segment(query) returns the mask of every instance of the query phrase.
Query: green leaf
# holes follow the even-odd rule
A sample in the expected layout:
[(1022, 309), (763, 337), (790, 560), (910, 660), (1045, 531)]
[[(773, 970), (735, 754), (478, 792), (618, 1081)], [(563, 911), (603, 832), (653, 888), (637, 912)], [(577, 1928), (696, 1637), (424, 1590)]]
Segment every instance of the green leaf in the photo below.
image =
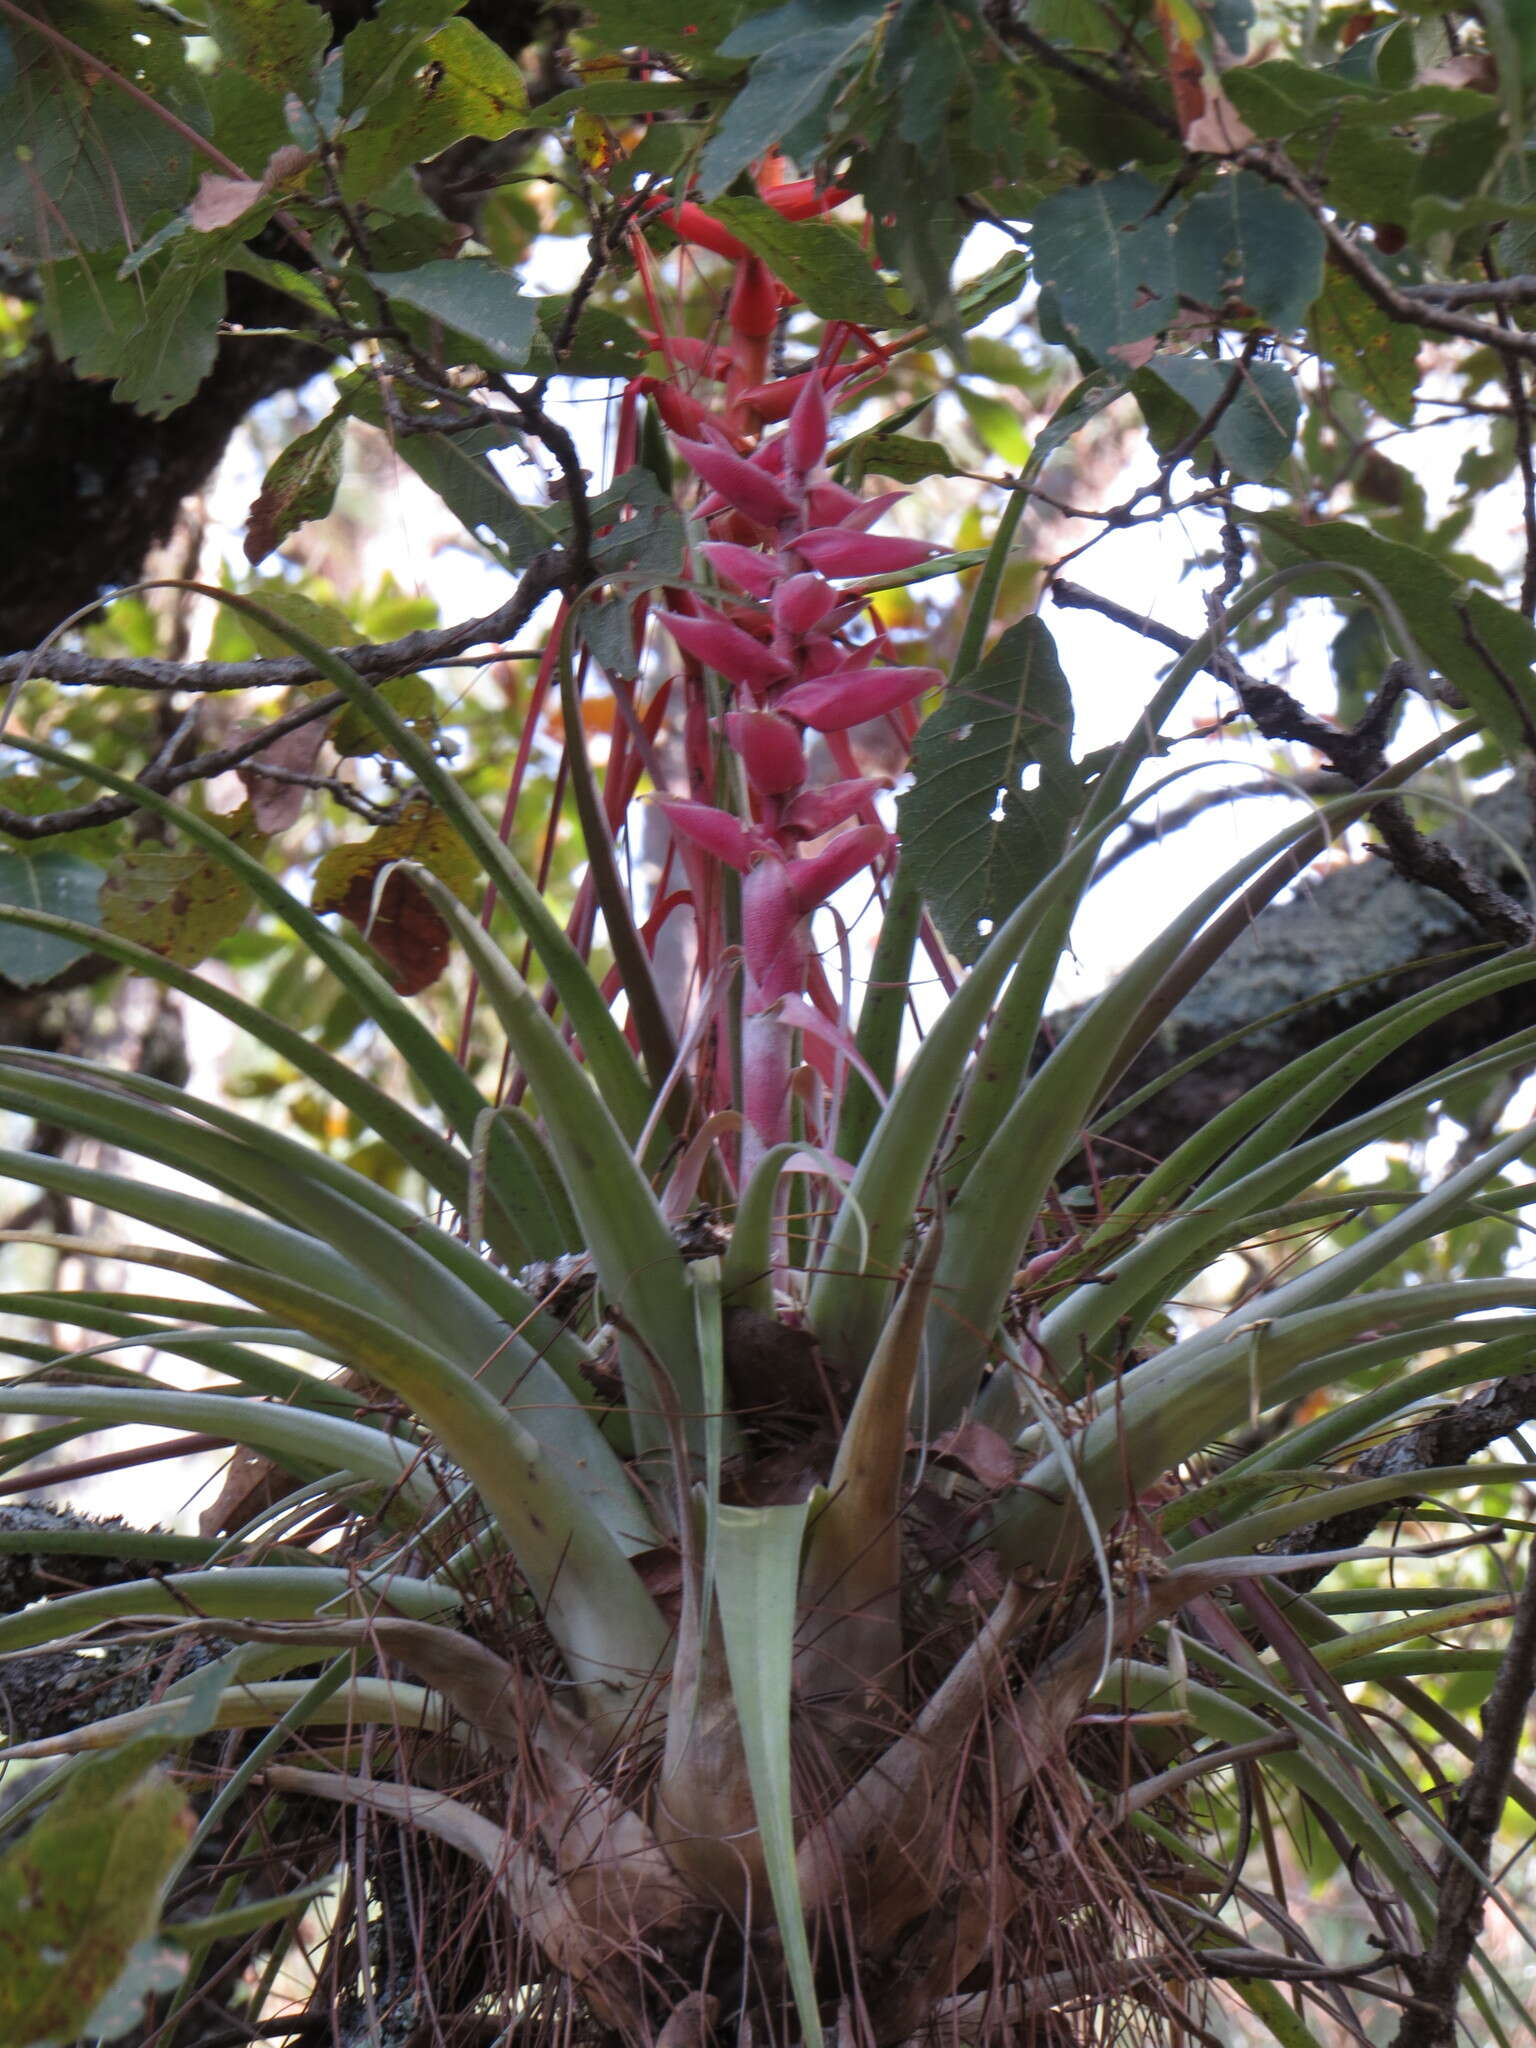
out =
[[(429, 739), (437, 732), (438, 699), (432, 685), (421, 674), (392, 677), (378, 686), (378, 694), (412, 730)], [(389, 753), (388, 744), (362, 712), (350, 707), (339, 713), (327, 737), (340, 759), (382, 757)]]
[(854, 234), (830, 220), (788, 221), (765, 201), (749, 194), (715, 200), (706, 210), (759, 257), (818, 317), (852, 322), (867, 327), (889, 326), (900, 316), (890, 290), (879, 278)]
[[(835, 2), (816, 9), (792, 5), (759, 18), (730, 38), (722, 53), (733, 56), (763, 51), (740, 95), (731, 103), (702, 155), (699, 168), (699, 193), (706, 202), (718, 196), (743, 170), (834, 96), (845, 72), (874, 33), (882, 10), (865, 0)], [(804, 28), (780, 41), (792, 20)]]
[(1326, 145), (1327, 188), (1329, 204), (1341, 214), (1368, 221), (1400, 221), (1406, 205), (1410, 203), (1418, 181), (1422, 159), (1410, 143), (1396, 136), (1346, 125)]
[(604, 38), (617, 48), (636, 43), (693, 58), (697, 52), (713, 52), (749, 10), (749, 0), (589, 0), (582, 12), (593, 19)]
[[(474, 537), (492, 536), (510, 566), (521, 567), (555, 542), (556, 534), (546, 515), (520, 503), (489, 461), (489, 455), (508, 445), (508, 432), (497, 424), (466, 434), (409, 433), (398, 440), (398, 453)], [(344, 381), (348, 409), (372, 426), (385, 427), (384, 411), (369, 380)]]
[[(174, 22), (106, 0), (51, 0), (38, 17), (91, 53), (87, 63), (43, 39), (14, 17), (6, 22), (14, 65), (0, 107), (0, 243), (14, 259), (49, 261), (63, 252), (100, 251), (135, 245), (155, 217), (177, 211), (186, 201), (205, 163), (191, 140), (164, 117), (172, 113), (195, 129), (204, 121), (203, 85), (186, 60), (184, 34)], [(149, 106), (102, 82), (103, 64), (135, 81), (156, 103)]]
[[(33, 853), (0, 853), (0, 902), (94, 924), (103, 882), (103, 869), (74, 855), (56, 851)], [(68, 940), (12, 925), (0, 926), (0, 976), (19, 987), (30, 988), (48, 982), (75, 961), (86, 956), (87, 949)]]
[(290, 443), (271, 464), (249, 513), (244, 549), (248, 561), (258, 563), (301, 525), (330, 513), (342, 472), (344, 429), (340, 414), (335, 412)]
[(1263, 138), (1291, 135), (1343, 110), (1370, 112), (1370, 103), (1381, 95), (1368, 83), (1287, 59), (1272, 59), (1250, 67), (1236, 66), (1222, 73), (1222, 87), (1248, 126)]
[(916, 483), (930, 476), (950, 477), (960, 474), (960, 469), (950, 452), (938, 441), (892, 433), (877, 432), (858, 437), (843, 446), (850, 451), (844, 477), (850, 487), (855, 488), (870, 475), (882, 476), (903, 484)]
[[(634, 80), (598, 78), (541, 102), (535, 112), (539, 125), (553, 125), (569, 114), (580, 113), (611, 119), (621, 119), (655, 111), (692, 109), (721, 96), (722, 87), (696, 81), (674, 82), (656, 78)], [(680, 7), (687, 7), (689, 0), (677, 0)], [(654, 25), (648, 33), (654, 38)]]
[(537, 300), (538, 326), (531, 338), (527, 366), (531, 373), (540, 374), (557, 371), (564, 376), (617, 378), (633, 376), (642, 369), (651, 347), (631, 324), (607, 309), (588, 305), (582, 310), (574, 330), (557, 360), (553, 349), (556, 338), (560, 335), (569, 303), (568, 294)]
[[(175, 1782), (155, 1767), (168, 1746), (165, 1738), (153, 1735), (74, 1768), (49, 1810), (0, 1861), (0, 2039), (19, 2045), (71, 2041), (89, 2030), (89, 2021), (131, 1965), (140, 1986), (137, 2004), (148, 1987), (135, 1949), (155, 1931), (162, 1893), (192, 1830), (192, 1816)], [(111, 2008), (107, 2025), (124, 2032), (140, 2015)]]
[(1300, 328), (1323, 283), (1324, 233), (1302, 205), (1286, 193), (1244, 172), (1233, 172), (1219, 179), (1213, 189), (1191, 200), (1174, 233), (1176, 273), (1180, 295), (1231, 317), (1253, 315), (1283, 336)]
[(1031, 450), (1029, 441), (1017, 412), (1007, 401), (956, 383), (954, 391), (982, 447), (1015, 471), (1022, 471), (1029, 461)]
[(1089, 353), (1109, 365), (1135, 361), (1142, 352), (1137, 346), (1160, 333), (1177, 314), (1174, 228), (1158, 207), (1163, 194), (1139, 173), (1126, 173), (1108, 180), (1059, 192), (1040, 204), (1034, 221), (1034, 265), (1037, 282), (1054, 293), (1062, 320)]
[(519, 369), (525, 365), (534, 333), (539, 301), (519, 296), (516, 277), (484, 259), (429, 262), (413, 270), (374, 276), (372, 280), (384, 294), (435, 318), (475, 345), (469, 358), (492, 368)]
[(763, 1854), (803, 2039), (809, 2048), (821, 2048), (822, 2035), (795, 1857), (794, 1821), (795, 1803), (790, 1740), (791, 1682), (800, 1554), (814, 1497), (798, 1504), (757, 1508), (719, 1505), (716, 1570), (722, 1631)]
[(913, 751), (913, 783), (898, 804), (903, 858), (927, 900), (947, 945), (967, 964), (979, 956), (993, 927), (1002, 922), (1060, 857), (1081, 796), (1081, 777), (1071, 758), (1072, 708), (1070, 691), (1048, 629), (1032, 616), (1010, 626), (980, 666), (951, 686), (943, 703), (921, 726)]
[(1126, 384), (1124, 377), (1111, 370), (1095, 370), (1070, 391), (1035, 438), (1033, 458), (1037, 474), (1048, 456), (1084, 427), (1097, 418), (1109, 405), (1125, 394)]
[(522, 123), (528, 107), (527, 87), (515, 61), (466, 20), (451, 17), (425, 41), (413, 47), (398, 79), (368, 107), (368, 119), (348, 135), (344, 144), (342, 186), (345, 197), (364, 202), (378, 193), (397, 172), (432, 158), (463, 138), (500, 139)]
[[(1459, 689), (1496, 738), (1515, 756), (1536, 738), (1536, 690), (1531, 671), (1536, 658), (1536, 626), (1483, 591), (1470, 588), (1434, 556), (1349, 521), (1313, 526), (1284, 515), (1260, 515), (1258, 523), (1279, 542), (1284, 559), (1340, 564), (1373, 575), (1395, 601), (1424, 658)], [(1346, 572), (1340, 595), (1352, 594)]]
[(201, 12), (208, 31), (216, 41), (223, 59), (245, 82), (279, 99), (290, 92), (306, 99), (312, 90), (330, 30), (324, 11), (303, 0), (207, 0)]
[(44, 276), (50, 327), (58, 351), (83, 377), (116, 378), (113, 397), (153, 417), (165, 417), (192, 396), (212, 366), (224, 304), (219, 237), (189, 238), (172, 251), (152, 258), (145, 268), (128, 277), (118, 276), (116, 257), (79, 256), (48, 264)]
[[(252, 907), (252, 897), (241, 881), (202, 847), (173, 848), (144, 841), (119, 855), (100, 888), (100, 918), (105, 929), (143, 945), (181, 966), (195, 966), (242, 927)], [(243, 825), (230, 820), (230, 835), (238, 843), (252, 836)]]
[[(1238, 393), (1217, 421), (1212, 437), (1221, 460), (1240, 480), (1254, 482), (1269, 478), (1290, 453), (1301, 406), (1294, 381), (1284, 364), (1254, 361), (1241, 369)], [(1159, 352), (1148, 366), (1147, 375), (1156, 377), (1182, 400), (1187, 411), (1188, 430), (1208, 415), (1224, 396), (1239, 366), (1233, 362)]]
[(1400, 426), (1412, 422), (1417, 384), (1417, 357), (1421, 339), (1416, 329), (1388, 319), (1352, 278), (1330, 271), (1312, 313), (1311, 332), (1314, 349), (1340, 382), (1363, 397), (1374, 409)]

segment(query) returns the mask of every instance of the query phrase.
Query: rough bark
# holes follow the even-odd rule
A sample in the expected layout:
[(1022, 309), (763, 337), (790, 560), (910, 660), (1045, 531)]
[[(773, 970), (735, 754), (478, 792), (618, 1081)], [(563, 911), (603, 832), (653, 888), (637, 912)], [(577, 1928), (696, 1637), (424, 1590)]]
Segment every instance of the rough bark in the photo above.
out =
[[(1101, 1172), (1132, 1172), (1168, 1155), (1182, 1139), (1279, 1067), (1348, 1026), (1469, 963), (1473, 947), (1496, 952), (1469, 917), (1442, 896), (1402, 880), (1383, 860), (1366, 859), (1330, 871), (1265, 913), (1178, 1009), (1125, 1077), (1118, 1099), (1236, 1031), (1245, 1036), (1181, 1077), (1109, 1128), (1096, 1149)], [(1450, 1015), (1386, 1061), (1337, 1105), (1333, 1121), (1361, 1113), (1450, 1063), (1536, 1021), (1536, 990), (1521, 986)], [(1496, 830), (1525, 861), (1536, 858), (1529, 808), (1522, 791), (1511, 783), (1472, 807), (1477, 823), (1456, 836), (1462, 853), (1511, 893), (1524, 898), (1529, 885), (1484, 829)], [(1051, 1019), (1053, 1037), (1070, 1025), (1072, 1012)], [(1300, 1002), (1307, 1008), (1276, 1017)]]
[[(165, 420), (152, 420), (113, 400), (109, 383), (82, 380), (39, 343), (0, 374), (0, 445), (7, 451), (4, 486), (0, 493), (0, 651), (30, 648), (85, 603), (135, 579), (150, 548), (168, 538), (183, 500), (207, 483), (235, 430), (260, 401), (302, 384), (325, 368), (331, 353), (324, 343), (229, 337), (219, 345), (213, 369), (192, 400)], [(298, 308), (252, 280), (230, 277), (229, 318), (246, 325), (293, 324)]]

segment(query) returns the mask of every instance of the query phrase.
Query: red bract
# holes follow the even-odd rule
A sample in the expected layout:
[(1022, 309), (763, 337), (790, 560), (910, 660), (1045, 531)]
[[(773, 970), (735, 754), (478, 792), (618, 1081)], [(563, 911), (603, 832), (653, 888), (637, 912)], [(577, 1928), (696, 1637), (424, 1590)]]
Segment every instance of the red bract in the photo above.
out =
[(745, 245), (692, 201), (684, 201), (676, 205), (663, 205), (657, 208), (655, 215), (684, 241), (736, 261), (748, 258), (749, 252)]
[(839, 524), (861, 509), (863, 502), (855, 493), (841, 485), (823, 478), (807, 489), (805, 500), (805, 524), (811, 528)]
[(801, 788), (806, 778), (807, 762), (799, 736), (790, 721), (770, 712), (735, 712), (726, 714), (721, 722), (730, 742), (740, 753), (751, 785), (760, 795), (777, 796)]
[(793, 542), (794, 551), (814, 568), (829, 576), (871, 576), (897, 573), (932, 560), (940, 551), (928, 543), (898, 536), (873, 535), (841, 527), (821, 527), (796, 536)]
[(723, 381), (732, 365), (733, 358), (729, 349), (692, 337), (661, 336), (653, 331), (643, 335), (651, 348), (666, 355), (670, 361), (713, 381)]
[(774, 333), (783, 299), (780, 287), (765, 264), (757, 257), (747, 257), (738, 267), (728, 309), (728, 322), (733, 334), (762, 340)]
[(755, 858), (759, 858), (772, 850), (772, 842), (758, 829), (744, 825), (733, 813), (713, 806), (682, 799), (658, 798), (657, 802), (675, 830), (737, 871), (746, 872)]
[(802, 927), (802, 914), (790, 872), (791, 864), (779, 857), (761, 860), (747, 875), (742, 887), (742, 931), (745, 962), (752, 986), (753, 1008), (762, 1007), (803, 987), (809, 940)]
[(837, 594), (818, 575), (802, 573), (789, 577), (778, 583), (772, 594), (772, 612), (775, 626), (794, 637), (803, 637), (821, 623), (838, 604)]
[(787, 220), (800, 220), (814, 217), (846, 202), (852, 195), (848, 189), (836, 186), (818, 187), (814, 179), (801, 179), (763, 187), (761, 197)]
[(859, 827), (841, 835), (819, 854), (788, 863), (794, 899), (802, 914), (807, 916), (886, 850), (889, 844), (889, 835), (881, 824), (875, 823)]
[(640, 379), (641, 386), (654, 400), (664, 423), (681, 444), (686, 437), (697, 437), (708, 422), (708, 411), (701, 402), (671, 383), (658, 379)]
[(786, 689), (776, 700), (776, 707), (816, 730), (827, 733), (840, 732), (883, 715), (938, 685), (942, 678), (938, 670), (925, 667), (849, 669)]
[(761, 466), (726, 449), (678, 436), (675, 443), (686, 461), (726, 503), (760, 526), (776, 527), (794, 516), (795, 506), (780, 484)]
[(785, 438), (788, 467), (801, 477), (809, 475), (821, 462), (826, 452), (829, 429), (829, 416), (824, 388), (819, 374), (808, 377), (791, 413)]
[(884, 785), (874, 778), (855, 778), (812, 789), (803, 789), (783, 812), (780, 821), (780, 836), (789, 833), (804, 839), (819, 838), (834, 830), (863, 808)]
[(755, 549), (731, 541), (714, 541), (700, 544), (699, 551), (719, 574), (753, 597), (766, 598), (771, 595), (780, 572), (772, 558)]
[(655, 615), (683, 649), (732, 682), (739, 683), (759, 693), (783, 681), (789, 671), (786, 663), (746, 632), (710, 608), (701, 606), (697, 617), (660, 609)]

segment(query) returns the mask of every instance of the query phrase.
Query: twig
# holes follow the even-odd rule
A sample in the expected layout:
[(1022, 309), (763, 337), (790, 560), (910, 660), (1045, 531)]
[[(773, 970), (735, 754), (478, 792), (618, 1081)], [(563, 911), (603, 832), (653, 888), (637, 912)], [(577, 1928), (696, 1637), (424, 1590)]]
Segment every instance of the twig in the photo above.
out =
[(1437, 1871), (1439, 1898), (1435, 1929), (1427, 1949), (1419, 1956), (1402, 1964), (1418, 2000), (1403, 2016), (1392, 2048), (1453, 2048), (1457, 2038), (1457, 1998), (1484, 1916), (1491, 1845), (1500, 1821), (1536, 1683), (1536, 1572), (1531, 1572), (1528, 1552), (1526, 1581), (1515, 1610), (1510, 1639), (1482, 1715), (1482, 1737), (1475, 1759), (1448, 1816), (1447, 1831), (1462, 1854), (1442, 1853)]
[(1511, 277), (1471, 282), (1434, 282), (1401, 288), (1401, 296), (1411, 301), (1446, 307), (1477, 304), (1511, 307), (1536, 303), (1536, 276), (1517, 275)]
[[(66, 687), (105, 687), (206, 694), (246, 689), (289, 688), (321, 679), (320, 672), (301, 656), (267, 657), (238, 662), (174, 662), (148, 657), (102, 657), (52, 650), (43, 659), (26, 651), (0, 657), (0, 688), (35, 674)], [(339, 648), (335, 651), (365, 680), (379, 682), (434, 666), (475, 646), (495, 644), (514, 637), (548, 595), (563, 587), (570, 567), (561, 553), (553, 552), (537, 557), (524, 572), (513, 596), (493, 613), (449, 627), (418, 631), (391, 642)]]
[[(1522, 481), (1522, 515), (1525, 544), (1525, 553), (1519, 607), (1527, 619), (1536, 616), (1536, 461), (1533, 457), (1531, 411), (1524, 367), (1514, 360), (1507, 359), (1501, 364), (1510, 402), (1510, 416), (1513, 424), (1516, 453)], [(1485, 249), (1482, 261), (1490, 284), (1499, 282), (1491, 253)], [(1498, 303), (1498, 324), (1505, 329), (1513, 325), (1507, 302)]]
[(1029, 51), (1043, 64), (1082, 85), (1100, 97), (1168, 135), (1179, 136), (1180, 130), (1172, 114), (1139, 88), (1097, 70), (1068, 54), (1015, 15), (1007, 5), (993, 5), (985, 9), (988, 23), (1003, 42), (1015, 44)]
[[(1482, 1450), (1536, 1418), (1536, 1373), (1500, 1379), (1462, 1402), (1371, 1447), (1350, 1465), (1348, 1477), (1361, 1480), (1385, 1478), (1436, 1468), (1465, 1465)], [(1366, 1543), (1383, 1518), (1409, 1512), (1414, 1504), (1412, 1496), (1399, 1496), (1388, 1502), (1375, 1504), (1291, 1530), (1275, 1542), (1275, 1551), (1290, 1555), (1354, 1549)], [(1308, 1570), (1286, 1581), (1290, 1590), (1307, 1592), (1327, 1574)]]
[[(1251, 677), (1228, 651), (1216, 648), (1205, 663), (1206, 670), (1235, 690), (1243, 710), (1264, 737), (1311, 746), (1356, 788), (1372, 781), (1386, 765), (1382, 749), (1396, 708), (1411, 680), (1401, 664), (1391, 664), (1373, 703), (1355, 729), (1342, 728), (1307, 711), (1283, 687)], [(1443, 842), (1423, 834), (1413, 824), (1400, 797), (1389, 796), (1374, 804), (1369, 815), (1393, 864), (1405, 878), (1436, 890), (1460, 907), (1485, 933), (1507, 945), (1524, 945), (1536, 937), (1536, 922), (1525, 908)], [(1194, 644), (1191, 638), (1082, 587), (1059, 579), (1050, 588), (1058, 605), (1092, 610), (1135, 633), (1183, 655)], [(1491, 658), (1479, 642), (1476, 650), (1492, 668)]]
[(1392, 284), (1357, 244), (1342, 231), (1303, 175), (1276, 146), (1266, 145), (1245, 149), (1236, 160), (1245, 168), (1286, 190), (1305, 206), (1323, 233), (1330, 254), (1337, 266), (1357, 282), (1376, 306), (1394, 322), (1470, 340), (1506, 356), (1536, 362), (1536, 335), (1469, 318)]

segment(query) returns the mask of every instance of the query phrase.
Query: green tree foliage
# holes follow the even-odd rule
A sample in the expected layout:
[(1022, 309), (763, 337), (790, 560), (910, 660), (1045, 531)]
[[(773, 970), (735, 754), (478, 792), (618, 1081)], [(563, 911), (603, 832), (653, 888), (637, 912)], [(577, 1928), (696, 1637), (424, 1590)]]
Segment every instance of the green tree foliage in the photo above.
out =
[[(1518, 1760), (1536, 1665), (1527, 1529), (1535, 1287), (1520, 1259), (1533, 924), (1519, 845), (1440, 830), (1471, 779), (1529, 775), (1536, 720), (1530, 35), (1520, 12), (1014, 0), (593, 0), (581, 11), (475, 5), (0, 0), (0, 214), (6, 379), (52, 361), (173, 439), (200, 414), (231, 350), (301, 350), (310, 388), (247, 430), (264, 459), (235, 570), (156, 578), (4, 659), (0, 971), (13, 993), (111, 974), (222, 1018), (243, 1046), (242, 1106), (110, 1052), (0, 1048), (0, 1109), (33, 1127), (0, 1161), (31, 1193), (5, 1233), (6, 1475), (125, 1424), (235, 1451), (198, 1535), (0, 1514), (15, 1765), (36, 1766), (5, 1822), (2, 2043), (311, 2037), (381, 2042), (579, 2037), (605, 2048), (1231, 2038), (1300, 2043), (1530, 2038), (1484, 1893), (1536, 1804)], [(1407, 978), (1346, 933), (1345, 1005), (1143, 1156), (1116, 1134), (1176, 1079), (1157, 1047), (1198, 1008), (1264, 908), (1364, 821), (1402, 878), (1456, 906), (1461, 951)], [(1207, 759), (1189, 693), (1202, 675), (1292, 802), (1226, 873), (1196, 862), (1080, 1011), (1049, 1014), (1084, 903)], [(344, 568), (367, 468), (389, 451), (486, 597), (465, 617)], [(1199, 633), (1139, 618), (1093, 577), (1092, 541), (1145, 527), (1180, 537)], [(1148, 680), (1114, 742), (1083, 744), (1105, 695), (1052, 626), (1047, 596), (1122, 631)], [(1332, 673), (1295, 686), (1288, 648), (1329, 641)]]

